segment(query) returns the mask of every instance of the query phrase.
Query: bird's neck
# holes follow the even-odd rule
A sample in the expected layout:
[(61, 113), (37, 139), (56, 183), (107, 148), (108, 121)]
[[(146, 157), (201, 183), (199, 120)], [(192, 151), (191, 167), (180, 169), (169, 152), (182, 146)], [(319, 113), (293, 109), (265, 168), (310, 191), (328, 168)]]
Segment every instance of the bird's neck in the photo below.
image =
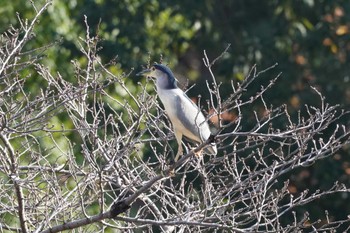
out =
[(166, 75), (158, 77), (156, 82), (157, 88), (164, 89), (175, 89), (177, 88), (176, 81), (174, 77), (169, 77)]

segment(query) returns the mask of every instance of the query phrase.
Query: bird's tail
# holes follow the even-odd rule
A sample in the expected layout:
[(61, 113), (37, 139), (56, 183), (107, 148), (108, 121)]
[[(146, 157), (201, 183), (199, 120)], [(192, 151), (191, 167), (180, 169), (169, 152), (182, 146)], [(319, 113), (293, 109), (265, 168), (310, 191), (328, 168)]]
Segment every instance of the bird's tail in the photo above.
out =
[(209, 144), (209, 146), (205, 148), (205, 149), (204, 151), (208, 154), (212, 155), (216, 155), (217, 153), (217, 147), (216, 145), (212, 143), (213, 144)]

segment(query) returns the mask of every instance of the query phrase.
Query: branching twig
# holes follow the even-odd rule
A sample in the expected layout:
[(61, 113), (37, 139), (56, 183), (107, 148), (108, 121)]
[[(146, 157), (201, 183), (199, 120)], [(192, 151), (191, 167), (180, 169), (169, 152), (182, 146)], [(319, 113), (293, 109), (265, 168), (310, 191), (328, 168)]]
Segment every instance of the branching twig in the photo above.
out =
[[(350, 142), (350, 130), (339, 121), (350, 113), (327, 103), (321, 93), (313, 88), (319, 98), (320, 107), (306, 106), (293, 116), (286, 105), (271, 106), (267, 94), (274, 86), (281, 74), (277, 75), (253, 94), (247, 91), (260, 76), (275, 68), (277, 64), (260, 71), (254, 65), (240, 84), (232, 80), (230, 87), (224, 86), (216, 80), (214, 66), (227, 52), (230, 45), (216, 58), (211, 61), (205, 51), (203, 60), (213, 81), (207, 85), (210, 96), (209, 104), (215, 111), (207, 118), (214, 117), (218, 118), (217, 131), (208, 140), (200, 145), (187, 143), (193, 147), (175, 163), (170, 160), (174, 157), (174, 134), (166, 114), (149, 87), (148, 79), (132, 87), (125, 78), (133, 73), (120, 75), (115, 73), (114, 61), (104, 64), (98, 56), (100, 38), (92, 34), (85, 16), (86, 36), (79, 41), (80, 51), (87, 61), (85, 65), (80, 64), (78, 59), (72, 62), (74, 73), (73, 78), (51, 73), (49, 68), (43, 65), (40, 58), (46, 47), (24, 51), (35, 23), (51, 2), (47, 2), (42, 9), (33, 5), (36, 15), (30, 23), (19, 18), (21, 29), (12, 28), (4, 34), (3, 48), (0, 52), (0, 174), (0, 213), (5, 216), (17, 216), (16, 220), (2, 218), (0, 228), (12, 231), (27, 232), (57, 232), (75, 229), (83, 231), (92, 224), (95, 232), (103, 232), (108, 228), (131, 231), (146, 228), (150, 231), (179, 232), (222, 231), (233, 232), (289, 232), (327, 230), (337, 230), (349, 223), (349, 219), (333, 221), (331, 213), (327, 213), (321, 223), (317, 221), (311, 222), (308, 214), (297, 209), (315, 200), (338, 193), (350, 193), (349, 188), (339, 183), (326, 190), (294, 190), (286, 175), (297, 169), (311, 166), (319, 160), (331, 156)], [(32, 77), (45, 81), (28, 95), (28, 77), (21, 77), (19, 70), (33, 68)], [(217, 143), (218, 152), (216, 156), (201, 155), (202, 150), (211, 143)], [(232, 88), (229, 96), (221, 96), (224, 88)]]

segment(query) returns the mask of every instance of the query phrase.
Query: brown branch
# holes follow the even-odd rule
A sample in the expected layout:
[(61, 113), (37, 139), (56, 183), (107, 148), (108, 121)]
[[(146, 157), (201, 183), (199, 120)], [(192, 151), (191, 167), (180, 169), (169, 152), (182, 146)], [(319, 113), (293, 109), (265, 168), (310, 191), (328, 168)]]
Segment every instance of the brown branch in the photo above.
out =
[(41, 232), (42, 233), (53, 233), (65, 230), (69, 230), (83, 226), (89, 224), (101, 221), (107, 219), (113, 219), (130, 208), (131, 204), (142, 194), (148, 190), (157, 182), (163, 179), (168, 179), (174, 175), (174, 170), (183, 164), (196, 153), (200, 151), (209, 144), (212, 143), (212, 139), (211, 139), (203, 143), (189, 153), (185, 155), (163, 172), (147, 181), (143, 186), (136, 190), (133, 194), (126, 198), (122, 200), (117, 201), (111, 206), (110, 210), (100, 214), (87, 218), (85, 218), (65, 223), (48, 229)]
[(25, 204), (23, 196), (23, 192), (21, 187), (20, 184), (20, 178), (18, 172), (17, 165), (18, 167), (17, 161), (16, 163), (15, 152), (11, 144), (7, 138), (6, 136), (1, 133), (0, 134), (0, 138), (1, 140), (4, 144), (7, 149), (8, 153), (7, 153), (10, 160), (10, 167), (11, 173), (9, 178), (11, 179), (14, 185), (16, 195), (18, 204), (18, 213), (21, 230), (23, 233), (27, 233), (28, 231), (27, 224), (27, 220), (25, 210)]

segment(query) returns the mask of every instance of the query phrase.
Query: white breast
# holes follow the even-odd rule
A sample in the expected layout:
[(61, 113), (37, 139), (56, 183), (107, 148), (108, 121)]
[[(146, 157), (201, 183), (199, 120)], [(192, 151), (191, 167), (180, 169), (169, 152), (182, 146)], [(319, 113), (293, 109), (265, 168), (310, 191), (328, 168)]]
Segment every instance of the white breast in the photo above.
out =
[[(157, 91), (160, 98), (163, 104), (167, 114), (173, 124), (174, 130), (179, 131), (185, 136), (195, 141), (200, 142), (207, 139), (210, 135), (210, 131), (208, 126), (203, 115), (197, 107), (185, 95), (183, 91), (177, 88), (175, 89), (164, 89), (158, 88)], [(186, 118), (187, 124), (183, 122), (179, 119), (176, 111), (180, 111), (184, 116), (182, 117)], [(201, 131), (202, 135), (200, 136), (198, 131)], [(188, 122), (191, 126), (189, 128)], [(181, 101), (181, 104), (178, 102)], [(177, 109), (180, 107), (181, 109)]]
[(161, 100), (164, 106), (166, 112), (173, 124), (178, 121), (176, 115), (176, 108), (177, 106), (176, 101), (178, 101), (178, 98), (181, 94), (182, 96), (182, 91), (179, 89), (174, 89), (166, 90), (158, 88), (157, 90), (159, 97)]

